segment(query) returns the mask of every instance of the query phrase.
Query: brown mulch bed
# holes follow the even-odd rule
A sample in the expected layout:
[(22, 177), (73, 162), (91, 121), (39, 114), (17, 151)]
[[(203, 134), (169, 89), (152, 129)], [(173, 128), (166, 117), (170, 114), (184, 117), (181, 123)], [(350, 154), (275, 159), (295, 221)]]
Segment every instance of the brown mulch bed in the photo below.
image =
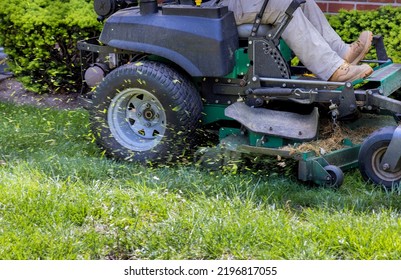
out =
[(21, 83), (16, 80), (16, 79), (9, 75), (0, 75), (0, 101), (5, 102), (9, 102), (14, 104), (29, 105), (39, 107), (50, 107), (56, 109), (68, 110), (69, 109), (76, 109), (82, 107), (76, 94), (37, 94), (29, 91), (24, 88)]

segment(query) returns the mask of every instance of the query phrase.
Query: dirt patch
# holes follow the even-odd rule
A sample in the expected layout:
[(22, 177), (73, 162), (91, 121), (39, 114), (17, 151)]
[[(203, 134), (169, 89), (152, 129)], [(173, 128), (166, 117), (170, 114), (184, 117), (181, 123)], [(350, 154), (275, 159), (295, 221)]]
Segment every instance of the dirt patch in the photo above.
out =
[(9, 102), (15, 104), (25, 105), (29, 105), (37, 107), (50, 107), (56, 109), (60, 109), (64, 110), (81, 108), (82, 106), (77, 94), (37, 94), (29, 91), (24, 88), (23, 85), (10, 75), (0, 75), (0, 101), (5, 102)]

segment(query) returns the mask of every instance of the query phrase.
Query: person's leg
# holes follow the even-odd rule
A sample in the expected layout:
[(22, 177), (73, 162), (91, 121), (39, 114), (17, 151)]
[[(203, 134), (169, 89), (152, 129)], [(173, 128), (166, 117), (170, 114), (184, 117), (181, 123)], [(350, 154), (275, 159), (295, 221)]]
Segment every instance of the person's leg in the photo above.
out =
[[(330, 45), (310, 21), (306, 17), (301, 9), (297, 9), (294, 13), (292, 19), (283, 33), (282, 37), (304, 65), (308, 69), (318, 77), (324, 80), (336, 81), (340, 82), (351, 81), (365, 77), (371, 74), (373, 70), (368, 64), (358, 65), (350, 65), (332, 49)], [(361, 52), (352, 52), (352, 54), (362, 54)], [(347, 52), (346, 57), (348, 56), (349, 52)], [(359, 61), (362, 56), (360, 55)]]
[(345, 43), (330, 25), (325, 16), (319, 7), (314, 0), (306, 0), (306, 3), (302, 7), (303, 12), (305, 16), (312, 24), (325, 40), (329, 45), (340, 57), (344, 58), (349, 49), (349, 45)]
[[(293, 18), (282, 35), (282, 37), (304, 65), (311, 71), (321, 79), (328, 80), (332, 75), (345, 61), (334, 52), (329, 45), (307, 18), (306, 18), (301, 9), (297, 9), (294, 14)], [(234, 12), (237, 24), (249, 23), (253, 23), (254, 19), (261, 8), (264, 0), (256, 0), (252, 1), (246, 0), (223, 0), (221, 3), (228, 6), (228, 8)], [(262, 19), (262, 23), (267, 24), (276, 24), (282, 21), (285, 15), (285, 11), (293, 0), (270, 0), (267, 6)]]
[[(344, 60), (334, 51), (314, 26), (306, 17), (301, 9), (297, 9), (293, 14), (293, 18), (282, 35), (282, 37), (306, 67), (317, 76), (324, 80), (329, 80), (337, 69), (344, 64)], [(237, 22), (237, 24), (252, 23), (260, 10), (264, 0), (223, 0), (221, 4), (227, 5), (229, 9), (233, 11)], [(285, 12), (292, 0), (270, 0), (267, 6), (262, 19), (262, 23), (267, 24), (276, 24), (282, 21), (285, 15)]]
[(301, 62), (312, 72), (321, 79), (328, 80), (333, 74), (344, 62), (344, 61), (331, 47), (326, 40), (322, 37), (320, 33), (306, 17), (300, 9), (298, 9), (294, 12), (294, 16), (281, 36), (287, 44), (298, 57)]
[(344, 59), (348, 62), (352, 64), (357, 64), (366, 54), (370, 49), (373, 36), (372, 32), (368, 31), (362, 32), (357, 40), (351, 44), (346, 44), (335, 31), (330, 25), (325, 16), (319, 7), (314, 0), (306, 0), (306, 2), (303, 6), (302, 9), (306, 17), (314, 26), (334, 51), (336, 51), (339, 56)]

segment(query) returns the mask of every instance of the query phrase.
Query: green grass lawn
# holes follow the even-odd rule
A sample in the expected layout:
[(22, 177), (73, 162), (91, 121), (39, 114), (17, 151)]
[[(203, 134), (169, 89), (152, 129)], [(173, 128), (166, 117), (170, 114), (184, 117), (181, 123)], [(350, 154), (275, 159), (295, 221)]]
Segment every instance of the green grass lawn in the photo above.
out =
[(61, 111), (23, 107), (0, 103), (0, 159), (6, 162), (0, 166), (0, 259), (263, 259), (401, 259), (401, 196), (397, 191), (387, 192), (363, 182), (357, 170), (346, 173), (345, 183), (338, 191), (302, 184), (292, 177), (282, 175), (270, 168), (265, 171), (255, 170), (234, 174), (216, 172), (211, 174), (190, 164), (152, 168), (130, 163), (118, 162), (105, 158), (97, 147), (90, 132), (87, 113), (83, 110)]

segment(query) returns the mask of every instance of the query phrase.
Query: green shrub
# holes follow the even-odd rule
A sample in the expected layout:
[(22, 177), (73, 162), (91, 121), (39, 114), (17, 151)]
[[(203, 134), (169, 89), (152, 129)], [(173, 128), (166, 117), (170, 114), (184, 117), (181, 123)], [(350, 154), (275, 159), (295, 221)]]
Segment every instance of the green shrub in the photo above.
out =
[[(401, 62), (401, 8), (388, 6), (384, 6), (379, 9), (371, 11), (354, 11), (356, 10), (348, 11), (342, 10), (339, 14), (330, 16), (328, 18), (331, 25), (345, 42), (351, 42), (355, 40), (363, 30), (369, 30), (376, 34), (381, 34), (384, 38), (384, 42), (388, 55), (392, 58), (394, 62)], [(374, 48), (373, 47), (367, 58), (376, 58)]]
[(0, 43), (4, 48), (10, 59), (9, 64), (10, 68), (14, 73), (24, 84), (27, 88), (35, 92), (70, 92), (77, 91), (80, 87), (80, 76), (79, 53), (76, 46), (78, 40), (97, 35), (102, 25), (96, 21), (96, 15), (93, 10), (93, 0), (9, 0), (3, 1), (0, 13)]

